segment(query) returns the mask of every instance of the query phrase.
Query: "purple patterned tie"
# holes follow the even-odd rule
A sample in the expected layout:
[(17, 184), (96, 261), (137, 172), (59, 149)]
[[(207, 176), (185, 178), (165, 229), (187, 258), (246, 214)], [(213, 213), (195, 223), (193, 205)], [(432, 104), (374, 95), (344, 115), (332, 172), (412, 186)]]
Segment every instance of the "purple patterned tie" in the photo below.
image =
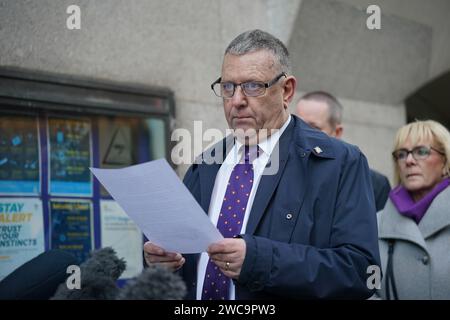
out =
[[(237, 163), (234, 167), (229, 180), (223, 201), (217, 224), (217, 228), (225, 238), (232, 238), (240, 233), (250, 193), (252, 188), (254, 175), (252, 161), (257, 150), (254, 146), (250, 152), (247, 145), (245, 148), (245, 159), (244, 163)], [(209, 259), (207, 266), (203, 285), (202, 296), (202, 300), (229, 300), (229, 295), (230, 279), (222, 273), (217, 265)]]

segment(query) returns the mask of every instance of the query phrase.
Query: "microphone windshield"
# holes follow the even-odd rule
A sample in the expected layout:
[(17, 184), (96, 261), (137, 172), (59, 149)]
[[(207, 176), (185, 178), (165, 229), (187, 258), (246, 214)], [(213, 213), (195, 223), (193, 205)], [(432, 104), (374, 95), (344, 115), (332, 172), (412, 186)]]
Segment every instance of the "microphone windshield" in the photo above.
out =
[(182, 278), (165, 267), (152, 265), (147, 268), (138, 276), (129, 281), (126, 286), (122, 289), (117, 298), (117, 299), (122, 300), (180, 300), (184, 298), (186, 294), (186, 286)]
[(118, 258), (114, 250), (110, 247), (106, 247), (92, 252), (91, 257), (80, 265), (80, 271), (81, 275), (80, 280), (80, 289), (69, 289), (65, 282), (61, 283), (52, 299), (53, 300), (106, 300), (115, 299), (119, 290), (115, 282), (126, 268), (126, 264), (124, 260)]

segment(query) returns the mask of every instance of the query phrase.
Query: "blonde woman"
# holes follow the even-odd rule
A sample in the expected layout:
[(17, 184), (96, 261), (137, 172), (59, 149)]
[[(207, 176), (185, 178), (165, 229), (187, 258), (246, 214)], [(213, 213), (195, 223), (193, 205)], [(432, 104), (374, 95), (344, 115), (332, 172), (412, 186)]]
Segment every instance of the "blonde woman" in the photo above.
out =
[(395, 182), (397, 186), (390, 193), (385, 209), (378, 214), (379, 244), (384, 279), (379, 294), (386, 299), (450, 299), (450, 190), (449, 186), (450, 158), (450, 133), (445, 127), (434, 121), (416, 121), (399, 129), (395, 139), (393, 157), (395, 168)]

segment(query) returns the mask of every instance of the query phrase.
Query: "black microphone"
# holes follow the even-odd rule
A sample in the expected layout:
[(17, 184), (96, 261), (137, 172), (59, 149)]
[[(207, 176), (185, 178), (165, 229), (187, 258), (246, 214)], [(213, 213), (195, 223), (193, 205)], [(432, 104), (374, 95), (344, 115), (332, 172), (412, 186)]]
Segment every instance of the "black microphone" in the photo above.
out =
[(54, 294), (59, 284), (65, 281), (68, 276), (67, 271), (68, 266), (77, 264), (77, 260), (73, 255), (62, 250), (53, 249), (45, 252), (32, 259), (19, 267), (1, 281), (0, 282), (0, 299), (5, 300), (23, 299), (24, 300), (47, 300)]
[(165, 267), (152, 265), (147, 268), (138, 276), (130, 280), (124, 288), (119, 293), (117, 297), (118, 300), (182, 300), (186, 295), (186, 285), (180, 276), (174, 273)]
[(69, 289), (66, 282), (61, 283), (51, 300), (108, 300), (115, 299), (118, 293), (119, 289), (115, 283), (127, 266), (124, 260), (118, 258), (114, 250), (110, 247), (106, 247), (92, 252), (90, 258), (80, 265), (80, 289)]

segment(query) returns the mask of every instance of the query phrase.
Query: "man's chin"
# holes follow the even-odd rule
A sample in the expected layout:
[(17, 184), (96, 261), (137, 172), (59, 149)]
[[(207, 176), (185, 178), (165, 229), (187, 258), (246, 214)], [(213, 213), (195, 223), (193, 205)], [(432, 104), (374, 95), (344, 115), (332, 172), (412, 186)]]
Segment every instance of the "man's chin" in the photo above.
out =
[(235, 136), (240, 138), (247, 137), (252, 137), (257, 135), (257, 132), (255, 128), (241, 127), (237, 127), (239, 128), (234, 128), (233, 131)]
[(237, 140), (244, 144), (248, 144), (253, 145), (265, 140), (266, 140), (270, 133), (267, 129), (256, 129), (252, 127), (241, 127), (233, 129), (233, 133), (234, 135)]

